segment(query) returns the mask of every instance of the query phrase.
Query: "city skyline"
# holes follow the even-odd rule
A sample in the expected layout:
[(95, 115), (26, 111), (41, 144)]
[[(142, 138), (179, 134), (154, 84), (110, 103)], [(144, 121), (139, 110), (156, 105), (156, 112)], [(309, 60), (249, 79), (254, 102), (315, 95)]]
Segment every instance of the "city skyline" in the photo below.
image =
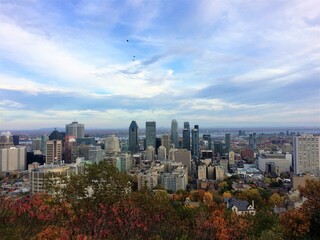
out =
[(315, 0), (282, 2), (274, 1), (172, 1), (66, 1), (50, 1), (29, 0), (20, 2), (0, 1), (0, 130), (35, 129), (50, 127), (62, 127), (75, 120), (84, 124), (88, 128), (127, 128), (134, 119), (141, 127), (148, 121), (156, 121), (158, 127), (170, 127), (171, 120), (176, 119), (181, 127), (184, 121), (204, 127), (320, 127), (320, 44), (320, 9)]

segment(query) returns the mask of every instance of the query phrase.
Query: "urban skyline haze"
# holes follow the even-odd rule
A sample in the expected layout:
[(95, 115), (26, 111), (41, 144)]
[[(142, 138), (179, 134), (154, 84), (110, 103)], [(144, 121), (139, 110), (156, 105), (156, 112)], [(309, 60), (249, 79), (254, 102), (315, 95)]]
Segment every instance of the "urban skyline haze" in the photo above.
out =
[(38, 0), (12, 1), (0, 0), (0, 130), (35, 129), (49, 127), (62, 127), (75, 120), (90, 128), (127, 128), (134, 119), (141, 127), (148, 121), (156, 121), (158, 127), (170, 127), (171, 119), (177, 119), (180, 128), (186, 120), (203, 127), (294, 127), (303, 126), (320, 127), (320, 7), (316, 0), (264, 1), (155, 1), (132, 0), (114, 1), (82, 0), (60, 1)]

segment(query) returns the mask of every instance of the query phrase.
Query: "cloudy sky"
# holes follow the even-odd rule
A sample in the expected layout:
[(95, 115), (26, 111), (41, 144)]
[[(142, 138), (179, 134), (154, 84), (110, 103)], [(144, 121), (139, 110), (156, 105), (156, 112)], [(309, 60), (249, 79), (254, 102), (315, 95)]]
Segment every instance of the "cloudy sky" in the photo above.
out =
[(177, 119), (180, 128), (184, 121), (206, 127), (305, 126), (320, 126), (320, 6), (318, 0), (263, 0), (259, 1), (249, 0), (176, 0), (148, 0), (114, 0), (0, 0), (0, 129), (33, 129), (45, 127), (62, 127), (74, 120), (84, 123), (87, 128), (110, 128), (127, 127), (134, 119), (143, 128), (146, 120), (157, 120), (157, 126), (169, 127), (172, 119)]

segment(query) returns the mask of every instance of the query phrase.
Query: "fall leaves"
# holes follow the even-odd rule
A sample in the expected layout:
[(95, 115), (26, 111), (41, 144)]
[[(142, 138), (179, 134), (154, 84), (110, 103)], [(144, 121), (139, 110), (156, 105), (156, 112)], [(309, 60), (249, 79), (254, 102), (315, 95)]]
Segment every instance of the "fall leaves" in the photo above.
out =
[[(306, 188), (301, 189), (301, 194), (307, 199), (299, 210), (294, 209), (279, 215), (272, 214), (271, 205), (283, 205), (284, 198), (275, 192), (266, 199), (260, 190), (248, 190), (237, 196), (269, 206), (259, 210), (255, 216), (246, 215), (240, 216), (225, 208), (222, 198), (232, 196), (231, 192), (224, 192), (224, 196), (209, 191), (197, 190), (191, 192), (179, 191), (169, 198), (165, 190), (152, 191), (146, 190), (133, 192), (128, 191), (131, 179), (127, 176), (116, 171), (112, 166), (101, 163), (88, 169), (86, 175), (65, 179), (63, 188), (59, 189), (59, 195), (39, 194), (16, 199), (0, 198), (0, 239), (110, 239), (114, 240), (121, 239), (213, 239), (221, 240), (252, 239), (272, 239), (276, 240), (287, 239), (300, 239), (317, 236), (319, 227), (319, 205), (320, 187), (318, 181), (309, 181)], [(185, 204), (185, 198), (199, 202), (196, 206)], [(85, 194), (89, 185), (94, 190), (90, 196)]]

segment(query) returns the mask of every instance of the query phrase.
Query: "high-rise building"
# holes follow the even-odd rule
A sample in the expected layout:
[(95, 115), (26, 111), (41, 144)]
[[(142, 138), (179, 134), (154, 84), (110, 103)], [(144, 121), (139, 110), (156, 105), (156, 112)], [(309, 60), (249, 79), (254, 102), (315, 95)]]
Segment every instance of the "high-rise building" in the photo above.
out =
[(190, 151), (186, 149), (179, 149), (174, 152), (174, 161), (177, 162), (181, 163), (185, 166), (186, 166), (188, 170), (188, 174), (191, 175), (191, 151)]
[(75, 121), (70, 124), (67, 124), (66, 127), (66, 135), (69, 136), (75, 136), (77, 138), (84, 138), (85, 133), (84, 132), (84, 124), (79, 124), (79, 123)]
[(114, 135), (110, 135), (112, 136), (107, 136), (105, 140), (105, 152), (108, 154), (112, 154), (119, 153), (120, 151), (120, 147), (119, 138)]
[(192, 130), (192, 155), (194, 159), (197, 158), (199, 158), (199, 126), (197, 125), (196, 124)]
[(21, 171), (25, 170), (26, 164), (26, 148), (24, 147), (11, 147), (9, 148), (0, 148), (0, 173), (3, 172), (15, 170), (19, 170)]
[(183, 149), (191, 150), (190, 149), (190, 126), (189, 122), (184, 122), (183, 137)]
[(46, 143), (49, 139), (50, 138), (46, 135), (42, 135), (41, 138), (41, 151), (43, 155), (46, 155)]
[(161, 141), (161, 145), (165, 147), (166, 148), (166, 152), (167, 156), (169, 154), (170, 146), (170, 135), (168, 134), (164, 134), (163, 136), (162, 134)]
[(62, 160), (62, 141), (60, 140), (50, 140), (46, 142), (46, 164), (53, 164), (57, 163)]
[(167, 155), (166, 152), (166, 148), (164, 146), (160, 146), (158, 149), (158, 160), (165, 160)]
[(201, 180), (205, 179), (207, 178), (206, 169), (207, 171), (206, 166), (207, 165), (202, 165), (198, 166), (198, 173), (197, 171), (198, 179)]
[(0, 135), (0, 148), (9, 148), (13, 146), (14, 146), (12, 134), (8, 131), (4, 132), (3, 131)]
[(212, 143), (211, 134), (203, 134), (203, 140), (207, 141), (207, 150), (212, 150)]
[(256, 143), (257, 145), (256, 138), (256, 133), (251, 133), (253, 134), (249, 134), (249, 145), (251, 149), (256, 150), (257, 148)]
[(228, 154), (231, 149), (231, 138), (230, 133), (226, 133), (228, 134), (225, 134), (225, 141), (226, 151)]
[(152, 146), (148, 146), (145, 153), (146, 160), (152, 160), (152, 162), (155, 158), (155, 150)]
[(155, 150), (156, 146), (156, 122), (154, 121), (148, 121), (150, 122), (146, 122), (146, 149), (148, 146), (152, 146)]
[(136, 121), (132, 121), (129, 127), (129, 152), (130, 150), (133, 154), (134, 153), (138, 152), (140, 148), (139, 147), (138, 129), (139, 129), (137, 124)]
[(304, 135), (294, 137), (293, 141), (294, 155), (294, 173), (296, 174), (300, 174), (309, 172), (314, 175), (318, 177), (320, 176), (320, 136), (309, 134), (302, 134)]
[(13, 140), (14, 146), (20, 145), (19, 144), (19, 135), (13, 135), (12, 138), (13, 136)]
[(63, 140), (62, 132), (61, 134), (57, 129), (53, 129), (55, 130), (49, 135), (49, 140)]
[(116, 161), (116, 165), (119, 171), (125, 173), (123, 172), (127, 172), (131, 168), (132, 164), (132, 155), (127, 153), (121, 153), (117, 159)]
[(173, 119), (171, 123), (171, 142), (174, 144), (176, 148), (179, 148), (179, 138), (178, 127), (178, 123), (176, 119)]
[(98, 163), (104, 159), (105, 153), (103, 149), (101, 149), (101, 146), (90, 146), (89, 151), (89, 156), (88, 154), (89, 159), (88, 160), (93, 163)]
[(75, 137), (76, 136), (66, 136), (64, 146), (64, 159), (66, 163), (74, 163), (78, 155), (77, 152), (77, 143)]

